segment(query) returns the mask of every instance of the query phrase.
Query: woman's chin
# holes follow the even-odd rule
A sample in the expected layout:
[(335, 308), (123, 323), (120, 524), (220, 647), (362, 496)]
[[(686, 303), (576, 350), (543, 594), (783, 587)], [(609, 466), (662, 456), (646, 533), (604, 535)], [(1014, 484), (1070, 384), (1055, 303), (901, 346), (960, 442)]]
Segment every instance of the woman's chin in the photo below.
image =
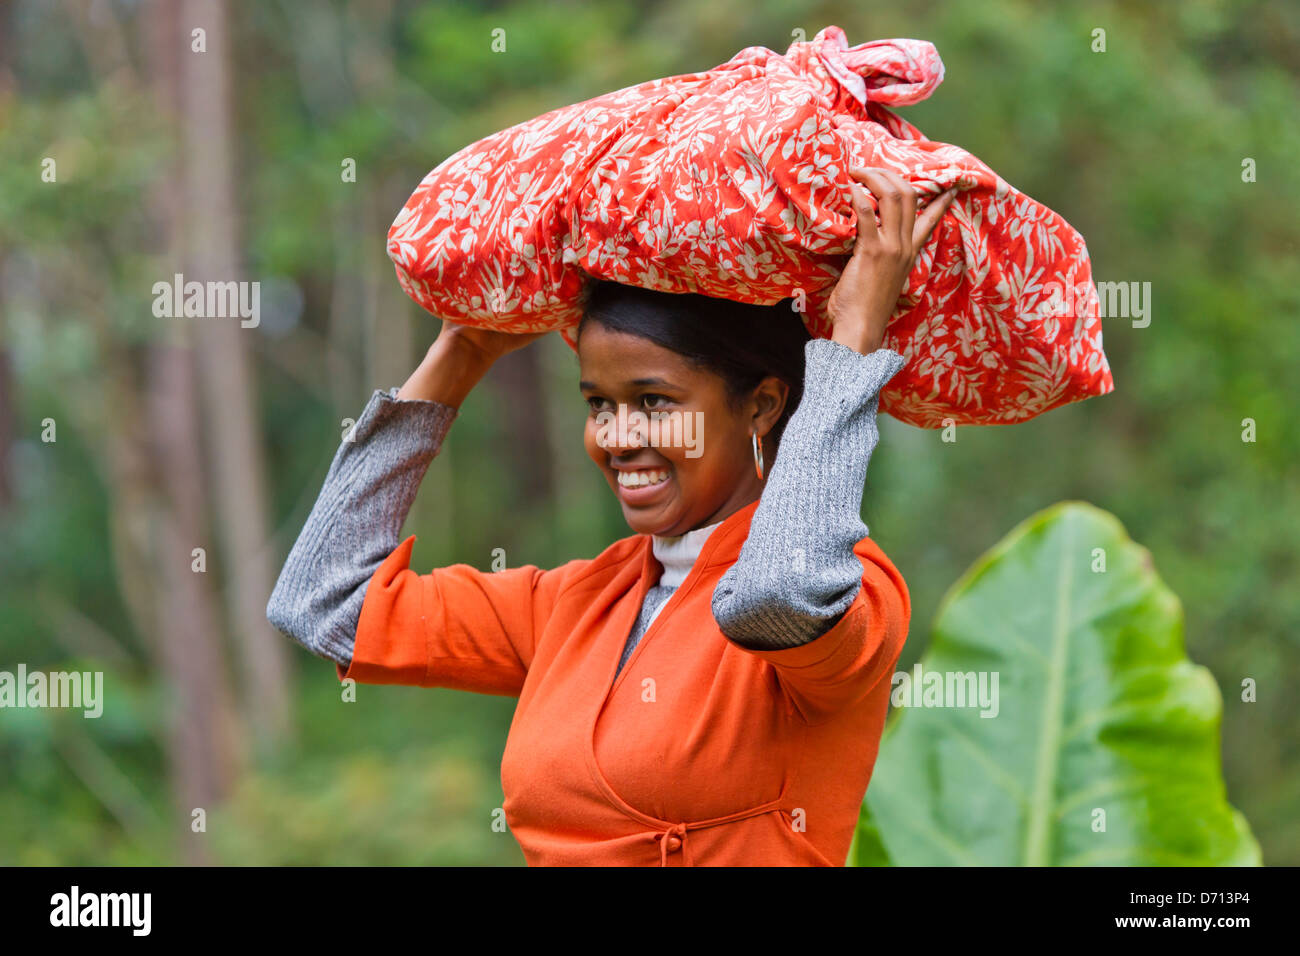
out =
[(656, 535), (664, 535), (664, 530), (671, 525), (660, 517), (653, 515), (647, 515), (644, 510), (631, 509), (624, 505), (624, 514), (626, 522), (634, 533)]
[(625, 519), (630, 528), (636, 533), (662, 536), (671, 532), (673, 526), (679, 523), (675, 511), (670, 512), (667, 502), (643, 507), (634, 507), (622, 502), (622, 508)]

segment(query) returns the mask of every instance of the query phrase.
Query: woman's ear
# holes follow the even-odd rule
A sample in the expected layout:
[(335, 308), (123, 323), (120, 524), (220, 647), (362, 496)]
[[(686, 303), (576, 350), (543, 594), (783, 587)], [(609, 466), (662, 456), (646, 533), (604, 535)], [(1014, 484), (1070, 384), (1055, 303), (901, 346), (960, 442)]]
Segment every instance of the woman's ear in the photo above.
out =
[(789, 384), (775, 376), (767, 376), (756, 388), (750, 400), (754, 409), (752, 423), (760, 436), (766, 436), (780, 418), (788, 400), (790, 389)]

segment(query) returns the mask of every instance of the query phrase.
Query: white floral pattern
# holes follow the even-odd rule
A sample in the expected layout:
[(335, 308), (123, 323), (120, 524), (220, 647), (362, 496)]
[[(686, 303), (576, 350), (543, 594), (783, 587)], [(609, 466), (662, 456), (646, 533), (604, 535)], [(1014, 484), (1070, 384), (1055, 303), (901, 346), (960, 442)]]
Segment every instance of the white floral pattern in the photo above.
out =
[[(458, 322), (513, 332), (560, 330), (570, 348), (591, 276), (676, 293), (693, 292), (765, 305), (806, 292), (805, 324), (815, 338), (832, 334), (825, 303), (854, 245), (856, 230), (847, 170), (851, 165), (884, 166), (899, 173), (917, 192), (919, 209), (953, 183), (962, 189), (922, 250), (883, 342), (907, 361), (881, 392), (880, 410), (919, 427), (1017, 423), (1061, 405), (1114, 390), (1102, 344), (1100, 310), (1085, 241), (1061, 216), (1010, 186), (980, 160), (958, 147), (930, 140), (888, 108), (925, 100), (942, 81), (945, 69), (933, 44), (915, 39), (880, 40), (849, 47), (842, 29), (828, 25), (812, 41), (793, 43), (785, 55), (750, 46), (713, 70), (655, 80), (544, 114), (464, 147), (428, 173), (396, 218), (388, 234), (388, 250), (403, 289), (430, 313)], [(1059, 305), (1062, 295), (1083, 308), (1072, 316)]]

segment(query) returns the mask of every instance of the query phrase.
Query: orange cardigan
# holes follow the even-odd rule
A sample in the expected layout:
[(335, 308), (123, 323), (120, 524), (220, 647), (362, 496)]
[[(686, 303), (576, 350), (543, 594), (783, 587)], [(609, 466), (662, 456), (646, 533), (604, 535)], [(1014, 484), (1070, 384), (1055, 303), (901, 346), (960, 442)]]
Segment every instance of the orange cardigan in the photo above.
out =
[(757, 500), (730, 516), (707, 538), (694, 565), (616, 676), (615, 669), (646, 592), (662, 571), (646, 534), (618, 540), (594, 559), (577, 559), (550, 570), (527, 566), (490, 573), (460, 563), (420, 576), (408, 568), (414, 536), (407, 538), (384, 562), (368, 584), (351, 663), (338, 677), (364, 683), (443, 687), (518, 697), (501, 767), (505, 818), (530, 865), (844, 865), (878, 750), (895, 666), (907, 635), (911, 601), (902, 575), (869, 536), (854, 546), (863, 566), (862, 589), (836, 627), (806, 645), (778, 650), (748, 650), (725, 638), (711, 614), (712, 591), (747, 537)]

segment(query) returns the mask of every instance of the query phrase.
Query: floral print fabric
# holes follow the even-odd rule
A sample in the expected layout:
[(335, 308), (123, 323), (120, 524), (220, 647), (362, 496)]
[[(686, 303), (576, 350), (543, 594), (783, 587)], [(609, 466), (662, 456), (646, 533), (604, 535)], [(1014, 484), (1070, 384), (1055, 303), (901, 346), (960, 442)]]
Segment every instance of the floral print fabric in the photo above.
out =
[(951, 144), (932, 141), (888, 108), (925, 100), (943, 80), (944, 67), (933, 44), (915, 39), (879, 40), (850, 47), (841, 28), (828, 25), (811, 41), (793, 43), (784, 55), (753, 46), (712, 70), (646, 82), (550, 112), (472, 143), (443, 161), (425, 177), (391, 225), (387, 247), (403, 289), (427, 311), (452, 321), (514, 332), (560, 330), (570, 347), (591, 276), (676, 293), (693, 292), (765, 305), (793, 296), (813, 337), (831, 336), (826, 302), (857, 236), (848, 168), (879, 165), (899, 173), (918, 194), (918, 212), (951, 184), (961, 189), (918, 257), (883, 341), (907, 362), (880, 394), (880, 410), (918, 427), (1013, 423), (1114, 388), (1102, 343), (1099, 303), (1084, 239), (1061, 216), (1012, 187), (975, 156)]

